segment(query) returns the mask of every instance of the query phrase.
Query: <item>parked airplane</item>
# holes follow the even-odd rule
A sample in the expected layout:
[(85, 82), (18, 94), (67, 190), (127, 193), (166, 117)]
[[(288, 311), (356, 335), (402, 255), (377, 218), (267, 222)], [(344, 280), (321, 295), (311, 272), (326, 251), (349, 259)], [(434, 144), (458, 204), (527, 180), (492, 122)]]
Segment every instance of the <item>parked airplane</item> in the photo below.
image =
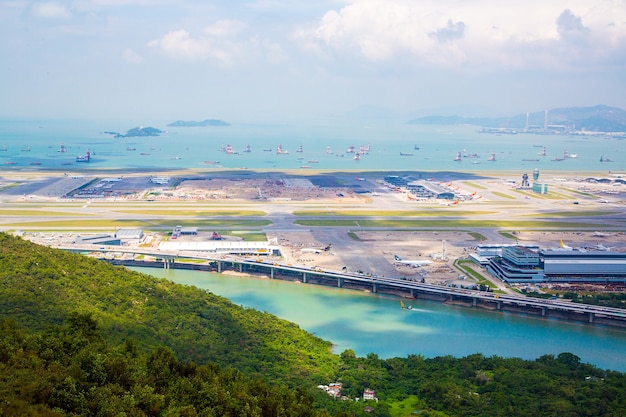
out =
[(614, 248), (612, 247), (607, 247), (599, 242), (591, 249), (594, 249), (598, 251), (610, 251)]
[(560, 243), (560, 247), (563, 249), (570, 250), (574, 249), (572, 247), (565, 244), (561, 238)]
[(430, 265), (433, 262), (426, 260), (404, 260), (395, 254), (394, 257), (395, 261), (401, 264), (402, 264), (414, 267), (418, 267)]

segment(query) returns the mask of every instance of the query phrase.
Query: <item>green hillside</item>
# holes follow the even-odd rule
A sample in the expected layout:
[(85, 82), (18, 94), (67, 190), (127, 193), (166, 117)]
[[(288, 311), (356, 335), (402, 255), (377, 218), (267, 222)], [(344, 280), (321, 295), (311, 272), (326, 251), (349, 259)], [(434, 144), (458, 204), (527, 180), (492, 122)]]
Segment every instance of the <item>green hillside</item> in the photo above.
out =
[(306, 381), (321, 383), (334, 375), (338, 357), (332, 354), (330, 343), (307, 333), (294, 324), (268, 314), (234, 305), (226, 299), (196, 288), (180, 285), (82, 256), (36, 245), (5, 234), (0, 234), (0, 318), (10, 318), (19, 325), (31, 330), (43, 330), (53, 325), (62, 325), (71, 312), (90, 313), (100, 325), (105, 338), (116, 345), (131, 337), (146, 351), (158, 345), (164, 345), (173, 350), (179, 359), (201, 363), (214, 362), (289, 383)]

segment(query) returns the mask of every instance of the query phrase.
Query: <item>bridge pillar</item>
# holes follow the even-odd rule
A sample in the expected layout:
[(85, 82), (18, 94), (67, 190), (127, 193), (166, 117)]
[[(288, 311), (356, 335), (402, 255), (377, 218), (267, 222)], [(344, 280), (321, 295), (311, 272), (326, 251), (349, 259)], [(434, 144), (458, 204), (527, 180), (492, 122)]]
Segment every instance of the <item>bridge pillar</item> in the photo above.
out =
[(241, 262), (239, 265), (239, 272), (242, 273), (243, 271), (243, 265)]
[(270, 269), (270, 278), (273, 279), (274, 279), (274, 273), (275, 269), (276, 268), (272, 267)]
[(542, 309), (541, 315), (545, 317), (547, 314), (547, 310), (545, 306), (540, 308)]
[(475, 307), (477, 306), (477, 299), (478, 298), (474, 297), (472, 299), (472, 306)]
[(303, 283), (307, 283), (307, 273), (305, 272), (303, 272)]
[(414, 289), (410, 289), (410, 295), (412, 298), (416, 298), (415, 291)]
[(340, 278), (338, 278), (337, 284), (338, 288), (341, 288), (342, 286), (342, 279)]
[(501, 301), (497, 301), (497, 310), (501, 310), (502, 308), (501, 304), (503, 303)]
[(217, 265), (218, 269), (217, 267), (218, 271), (216, 272), (221, 273), (222, 271), (222, 263), (221, 261), (217, 261)]
[(378, 285), (375, 283), (373, 283), (373, 287), (372, 291), (373, 293), (377, 293), (378, 289)]
[(593, 323), (594, 322), (595, 314), (596, 313), (590, 312), (589, 315), (589, 323)]

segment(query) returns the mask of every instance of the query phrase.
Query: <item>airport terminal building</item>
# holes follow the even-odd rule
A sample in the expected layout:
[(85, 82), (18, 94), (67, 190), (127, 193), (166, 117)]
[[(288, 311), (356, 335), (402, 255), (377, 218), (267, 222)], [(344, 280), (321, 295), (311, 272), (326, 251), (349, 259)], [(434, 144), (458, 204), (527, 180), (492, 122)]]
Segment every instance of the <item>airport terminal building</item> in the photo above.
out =
[(626, 282), (626, 253), (606, 251), (566, 250), (554, 249), (537, 251), (523, 246), (508, 246), (503, 248), (501, 255), (490, 258), (487, 269), (491, 274), (508, 283), (533, 283), (556, 282), (577, 283), (605, 283)]

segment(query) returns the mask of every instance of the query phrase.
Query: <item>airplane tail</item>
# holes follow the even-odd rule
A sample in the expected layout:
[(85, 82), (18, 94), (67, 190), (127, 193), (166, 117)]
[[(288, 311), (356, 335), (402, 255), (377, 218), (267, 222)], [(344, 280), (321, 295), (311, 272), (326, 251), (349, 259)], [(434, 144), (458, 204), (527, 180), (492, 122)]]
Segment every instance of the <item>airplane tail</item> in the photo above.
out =
[(561, 248), (565, 248), (565, 245), (562, 239), (560, 241), (560, 246)]
[(394, 254), (394, 259), (397, 261), (401, 261), (401, 258), (399, 256), (395, 255)]

